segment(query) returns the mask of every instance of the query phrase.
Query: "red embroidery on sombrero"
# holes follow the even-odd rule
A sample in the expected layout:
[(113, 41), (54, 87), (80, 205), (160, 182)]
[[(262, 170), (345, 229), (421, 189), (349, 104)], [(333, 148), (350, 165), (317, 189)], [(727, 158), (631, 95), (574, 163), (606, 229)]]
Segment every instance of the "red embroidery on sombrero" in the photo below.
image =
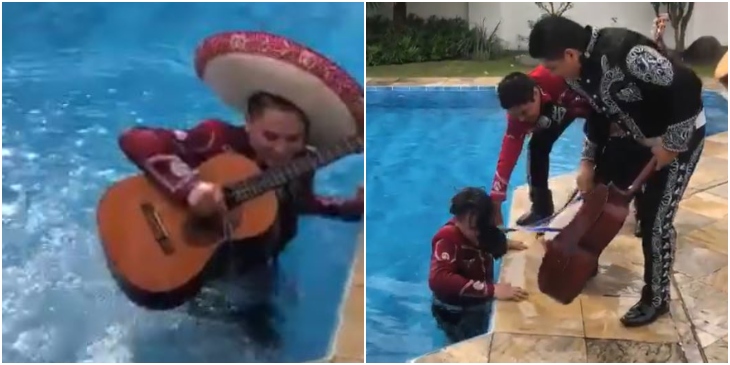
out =
[(363, 90), (359, 83), (340, 67), (326, 57), (305, 46), (297, 44), (285, 38), (265, 32), (228, 32), (215, 35), (206, 39), (196, 51), (195, 62), (196, 74), (202, 79), (207, 63), (218, 56), (238, 52), (260, 54), (285, 61), (317, 77), (329, 88), (336, 93), (347, 106), (354, 119), (361, 123), (363, 118)]

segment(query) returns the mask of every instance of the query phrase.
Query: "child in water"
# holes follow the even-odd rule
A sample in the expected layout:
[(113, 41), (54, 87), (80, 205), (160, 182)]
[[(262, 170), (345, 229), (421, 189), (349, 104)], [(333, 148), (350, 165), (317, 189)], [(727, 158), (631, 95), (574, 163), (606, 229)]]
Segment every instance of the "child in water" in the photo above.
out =
[(429, 286), (433, 293), (432, 313), (438, 325), (445, 333), (452, 343), (460, 341), (486, 333), (488, 329), (491, 303), (492, 299), (520, 301), (527, 298), (528, 294), (524, 289), (505, 283), (493, 283), (493, 260), (501, 257), (510, 249), (522, 249), (526, 248), (522, 243), (508, 240), (505, 234), (494, 223), (494, 209), (491, 197), (481, 188), (467, 187), (458, 192), (451, 200), (450, 213), (454, 216), (433, 236), (429, 281)]

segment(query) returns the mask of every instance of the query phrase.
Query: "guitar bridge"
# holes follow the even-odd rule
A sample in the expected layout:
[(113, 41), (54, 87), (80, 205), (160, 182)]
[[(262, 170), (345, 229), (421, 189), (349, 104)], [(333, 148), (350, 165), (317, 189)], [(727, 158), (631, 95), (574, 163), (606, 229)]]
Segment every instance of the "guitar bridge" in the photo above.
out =
[(152, 231), (156, 242), (164, 253), (168, 255), (172, 254), (174, 250), (170, 241), (169, 235), (164, 225), (160, 216), (152, 204), (148, 203), (143, 203), (140, 207), (149, 227)]

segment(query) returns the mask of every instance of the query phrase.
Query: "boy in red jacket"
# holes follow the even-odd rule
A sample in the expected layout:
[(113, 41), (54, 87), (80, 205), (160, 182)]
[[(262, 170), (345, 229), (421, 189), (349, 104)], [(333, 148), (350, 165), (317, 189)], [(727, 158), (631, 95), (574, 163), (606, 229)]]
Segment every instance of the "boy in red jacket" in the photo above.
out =
[(507, 110), (508, 126), (504, 137), (492, 186), (491, 195), (495, 202), (497, 224), (502, 225), (501, 204), (506, 198), (506, 193), (510, 177), (521, 153), (525, 138), (532, 133), (528, 147), (528, 179), (532, 209), (517, 219), (517, 225), (532, 225), (552, 215), (554, 208), (551, 191), (548, 186), (549, 164), (549, 156), (554, 143), (576, 118), (585, 116), (590, 107), (575, 93), (569, 89), (564, 79), (553, 75), (541, 64), (528, 74), (517, 72), (508, 75), (498, 84), (497, 91), (502, 108)]

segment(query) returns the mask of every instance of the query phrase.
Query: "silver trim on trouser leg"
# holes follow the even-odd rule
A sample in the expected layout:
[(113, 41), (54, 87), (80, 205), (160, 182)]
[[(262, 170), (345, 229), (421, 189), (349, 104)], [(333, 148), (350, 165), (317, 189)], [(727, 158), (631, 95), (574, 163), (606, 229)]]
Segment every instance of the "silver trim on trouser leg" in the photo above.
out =
[(670, 281), (676, 248), (676, 231), (673, 224), (681, 199), (687, 187), (703, 149), (704, 141), (702, 139), (694, 149), (689, 161), (683, 162), (678, 158), (670, 164), (665, 187), (656, 215), (652, 230), (652, 266), (651, 270), (652, 276), (650, 285), (652, 293), (652, 306), (659, 308), (670, 299)]
[[(529, 190), (532, 191), (532, 186), (531, 165), (531, 152), (529, 148), (529, 143), (528, 141), (528, 146), (526, 160), (526, 164), (527, 172), (526, 176)], [(531, 143), (533, 137), (531, 135), (530, 140)]]

